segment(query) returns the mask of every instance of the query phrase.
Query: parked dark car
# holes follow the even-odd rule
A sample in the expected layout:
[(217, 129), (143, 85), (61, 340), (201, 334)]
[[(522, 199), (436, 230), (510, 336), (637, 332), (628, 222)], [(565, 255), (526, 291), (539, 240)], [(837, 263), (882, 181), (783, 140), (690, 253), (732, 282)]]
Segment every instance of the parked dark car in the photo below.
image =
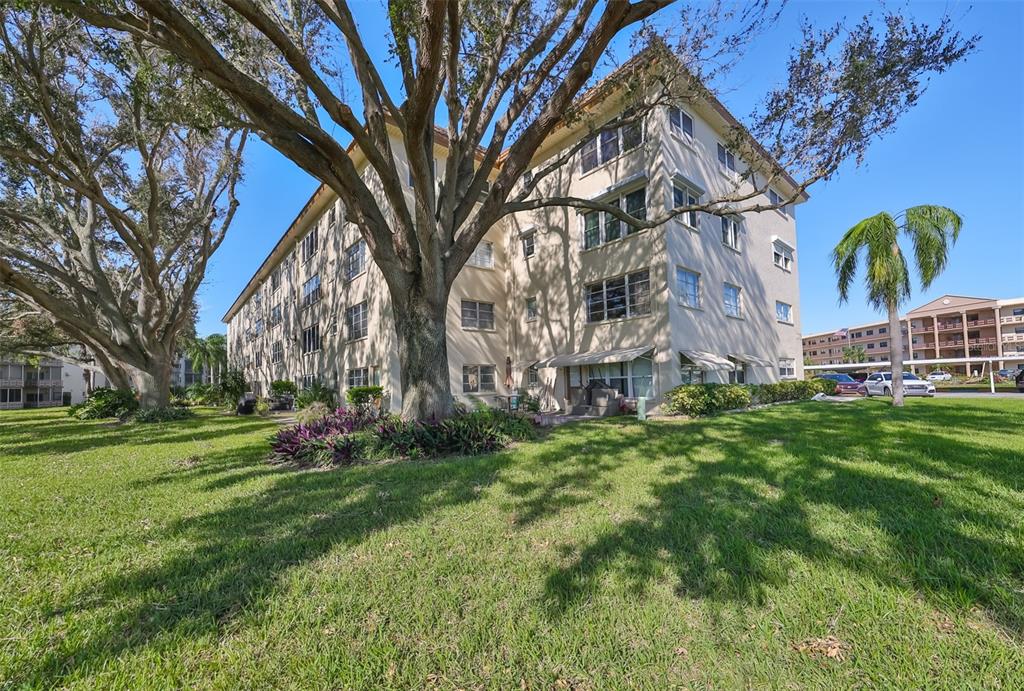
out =
[(1017, 373), (1015, 380), (1017, 388), (1019, 393), (1024, 393), (1024, 369), (1020, 369)]
[(860, 395), (860, 383), (850, 375), (843, 373), (825, 373), (814, 378), (830, 380), (836, 382), (836, 389), (835, 393), (838, 395), (845, 395), (849, 394), (856, 395)]

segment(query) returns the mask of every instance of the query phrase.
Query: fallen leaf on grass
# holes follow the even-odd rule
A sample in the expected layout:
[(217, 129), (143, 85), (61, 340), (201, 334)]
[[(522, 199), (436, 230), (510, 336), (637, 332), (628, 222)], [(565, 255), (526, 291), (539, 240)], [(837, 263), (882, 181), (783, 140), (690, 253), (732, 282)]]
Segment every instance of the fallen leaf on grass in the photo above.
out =
[(809, 654), (822, 656), (840, 661), (844, 660), (846, 654), (850, 649), (851, 645), (833, 636), (829, 636), (824, 638), (815, 638), (807, 639), (793, 646), (795, 650)]

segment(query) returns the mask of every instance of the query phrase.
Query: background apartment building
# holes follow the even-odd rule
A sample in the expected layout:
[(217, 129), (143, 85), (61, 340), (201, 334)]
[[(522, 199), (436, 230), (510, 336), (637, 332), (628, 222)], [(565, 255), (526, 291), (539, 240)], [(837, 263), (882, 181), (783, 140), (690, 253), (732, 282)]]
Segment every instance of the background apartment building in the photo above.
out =
[[(802, 375), (794, 210), (790, 209), (722, 218), (696, 212), (653, 229), (637, 231), (607, 214), (558, 208), (515, 214), (492, 228), (453, 285), (447, 316), (449, 367), (453, 392), (464, 401), (494, 403), (495, 397), (526, 389), (539, 396), (547, 409), (570, 409), (583, 401), (588, 383), (600, 381), (628, 398), (643, 396), (658, 401), (665, 391), (682, 382), (718, 381), (761, 382)], [(355, 226), (346, 222), (335, 194), (323, 186), (312, 197), (223, 318), (228, 326), (229, 359), (243, 368), (255, 394), (265, 393), (271, 380), (288, 378), (305, 387), (318, 380), (342, 394), (347, 387), (368, 384), (384, 386), (393, 410), (401, 408), (398, 363), (387, 288)], [(686, 109), (663, 108), (650, 114), (642, 125), (619, 128), (590, 139), (559, 171), (543, 180), (544, 191), (616, 203), (639, 218), (751, 185), (739, 180), (746, 164), (724, 146), (724, 132), (735, 122), (718, 102), (706, 102)], [(588, 135), (581, 124), (558, 130), (539, 151), (533, 166), (541, 165)], [(609, 101), (602, 105), (607, 122), (618, 117), (622, 108)], [(772, 202), (792, 194), (791, 182), (767, 195)], [(438, 170), (443, 170), (445, 151), (440, 138), (434, 147)], [(402, 143), (394, 138), (393, 147), (401, 158)]]
[[(1000, 299), (946, 295), (908, 312), (900, 320), (904, 341), (904, 359), (914, 371), (920, 373), (931, 370), (936, 366), (913, 366), (913, 360), (948, 358), (999, 357), (996, 369), (1013, 368), (1024, 363), (1024, 298)], [(845, 348), (859, 346), (864, 348), (868, 363), (887, 361), (889, 344), (888, 321), (838, 329), (834, 332), (811, 334), (803, 338), (804, 358), (813, 365), (843, 364)], [(982, 362), (942, 366), (942, 370), (964, 375), (982, 370)]]

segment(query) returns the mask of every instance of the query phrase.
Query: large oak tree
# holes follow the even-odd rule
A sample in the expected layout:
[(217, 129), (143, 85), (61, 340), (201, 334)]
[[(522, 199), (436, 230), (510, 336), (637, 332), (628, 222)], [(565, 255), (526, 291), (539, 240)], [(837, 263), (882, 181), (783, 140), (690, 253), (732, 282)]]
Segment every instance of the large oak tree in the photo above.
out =
[(93, 29), (77, 19), (40, 8), (18, 9), (0, 5), (0, 287), (47, 316), (60, 333), (94, 353), (116, 386), (137, 388), (143, 406), (166, 406), (169, 398), (170, 373), (180, 334), (193, 323), (195, 298), (210, 257), (222, 242), (237, 205), (234, 192), (240, 175), (245, 132), (218, 127), (223, 100), (182, 66), (168, 63), (159, 52), (121, 34)]
[[(972, 49), (975, 38), (961, 38), (947, 20), (929, 28), (892, 13), (848, 27), (806, 28), (790, 59), (787, 83), (769, 93), (746, 129), (737, 123), (730, 137), (754, 168), (754, 192), (736, 193), (634, 220), (617, 207), (589, 200), (545, 195), (539, 182), (571, 158), (573, 148), (540, 166), (524, 181), (541, 144), (561, 125), (582, 120), (593, 131), (608, 123), (588, 120), (588, 100), (581, 97), (608, 64), (613, 38), (633, 32), (641, 57), (600, 84), (599, 95), (628, 99), (635, 119), (663, 101), (697, 99), (777, 11), (764, 0), (727, 8), (718, 2), (694, 7), (665, 0), (502, 0), (390, 0), (386, 5), (390, 54), (384, 59), (359, 27), (347, 0), (42, 0), (100, 27), (120, 31), (183, 62), (237, 105), (249, 127), (295, 163), (338, 193), (348, 219), (358, 226), (389, 287), (399, 350), (404, 416), (421, 418), (446, 416), (452, 410), (444, 315), (452, 283), (488, 229), (511, 212), (553, 206), (602, 209), (636, 226), (651, 227), (692, 209), (718, 214), (764, 211), (795, 200), (812, 182), (832, 176), (844, 160), (861, 158), (869, 141), (888, 130), (923, 91), (922, 77), (945, 69)], [(389, 135), (389, 123), (397, 127), (409, 157), (415, 202), (406, 204), (404, 177)], [(791, 197), (769, 206), (759, 195), (785, 171), (794, 177)], [(449, 152), (437, 185), (432, 163), (436, 123), (444, 132)], [(362, 177), (353, 157), (358, 149), (374, 175)]]

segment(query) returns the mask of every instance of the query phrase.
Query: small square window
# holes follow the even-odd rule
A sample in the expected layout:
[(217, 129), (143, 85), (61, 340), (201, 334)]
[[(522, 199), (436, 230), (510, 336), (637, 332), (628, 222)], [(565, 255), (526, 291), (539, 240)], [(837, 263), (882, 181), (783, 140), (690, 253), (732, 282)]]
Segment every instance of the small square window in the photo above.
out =
[(537, 321), (539, 314), (537, 297), (530, 297), (526, 299), (526, 321), (530, 322)]
[(535, 240), (536, 236), (535, 232), (530, 232), (523, 235), (521, 239), (522, 244), (523, 256), (527, 258), (532, 257), (535, 252)]

